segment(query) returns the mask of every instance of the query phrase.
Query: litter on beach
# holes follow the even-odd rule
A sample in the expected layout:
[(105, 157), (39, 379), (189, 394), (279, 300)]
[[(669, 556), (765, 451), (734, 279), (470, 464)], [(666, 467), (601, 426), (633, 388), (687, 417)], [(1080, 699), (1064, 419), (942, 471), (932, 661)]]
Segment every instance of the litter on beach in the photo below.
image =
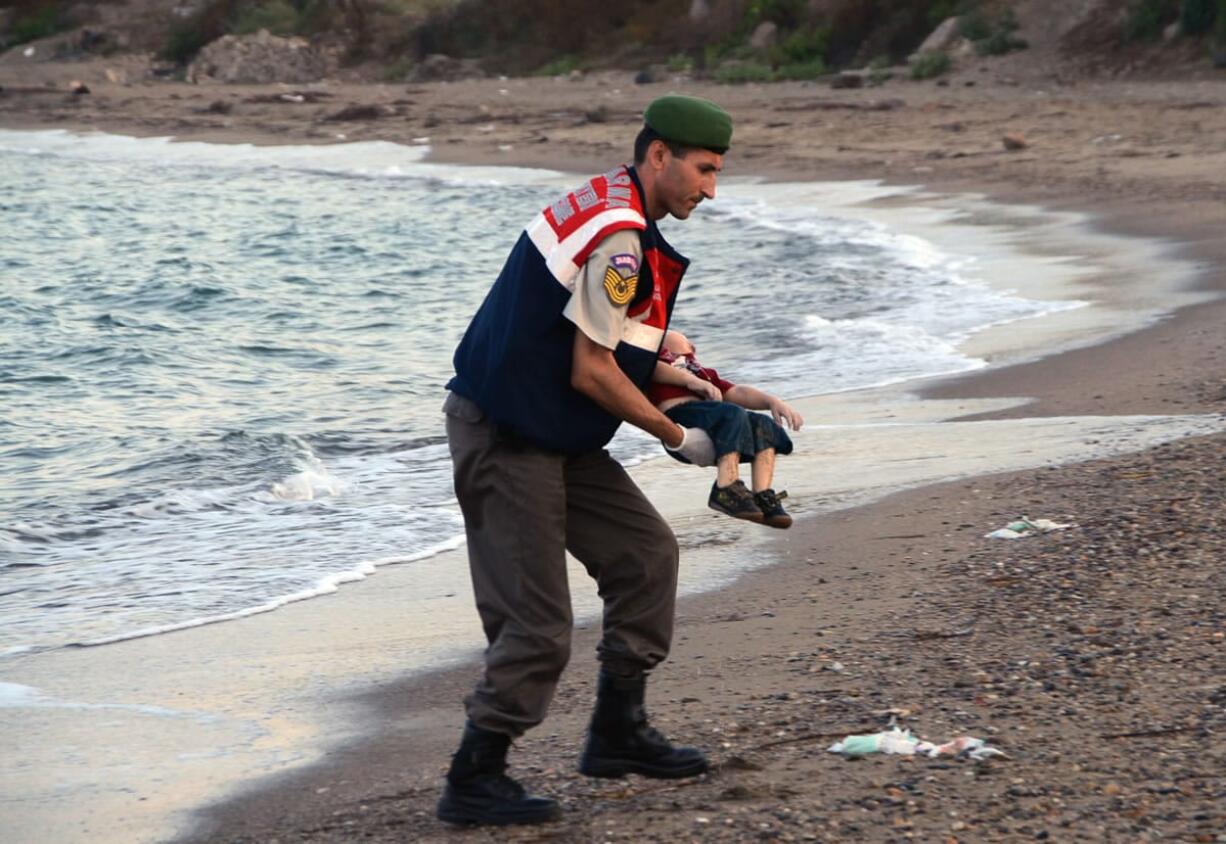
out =
[(911, 732), (894, 726), (889, 730), (867, 735), (850, 735), (828, 747), (828, 752), (841, 753), (847, 756), (860, 756), (876, 753), (899, 755), (912, 755), (964, 757), (977, 761), (993, 757), (1009, 758), (1002, 751), (989, 745), (982, 739), (970, 736), (960, 736), (943, 744), (937, 744), (916, 737)]
[(1032, 520), (1024, 516), (1010, 523), (1004, 527), (986, 534), (984, 538), (1009, 539), (1017, 539), (1068, 528), (1074, 526), (1070, 524), (1064, 524), (1045, 519), (1038, 519)]

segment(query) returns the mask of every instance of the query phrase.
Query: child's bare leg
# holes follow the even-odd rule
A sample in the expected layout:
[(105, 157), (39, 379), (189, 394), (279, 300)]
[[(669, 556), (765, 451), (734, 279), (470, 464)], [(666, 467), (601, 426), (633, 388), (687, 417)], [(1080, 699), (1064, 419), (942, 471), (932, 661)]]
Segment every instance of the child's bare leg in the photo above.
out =
[(755, 455), (752, 463), (751, 478), (753, 491), (758, 492), (770, 488), (772, 484), (776, 453), (775, 448), (767, 448)]
[(722, 456), (717, 459), (717, 478), (716, 483), (718, 487), (726, 487), (739, 479), (739, 469), (738, 465), (740, 455), (736, 452), (731, 452)]

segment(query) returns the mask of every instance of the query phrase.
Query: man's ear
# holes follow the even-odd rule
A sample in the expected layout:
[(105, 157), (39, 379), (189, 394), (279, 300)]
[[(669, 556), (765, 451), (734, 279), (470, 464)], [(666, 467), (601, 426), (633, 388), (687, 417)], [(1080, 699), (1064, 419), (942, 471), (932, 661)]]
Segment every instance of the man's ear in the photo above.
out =
[(653, 169), (658, 171), (664, 168), (669, 151), (666, 143), (659, 139), (653, 139), (647, 148), (646, 161)]

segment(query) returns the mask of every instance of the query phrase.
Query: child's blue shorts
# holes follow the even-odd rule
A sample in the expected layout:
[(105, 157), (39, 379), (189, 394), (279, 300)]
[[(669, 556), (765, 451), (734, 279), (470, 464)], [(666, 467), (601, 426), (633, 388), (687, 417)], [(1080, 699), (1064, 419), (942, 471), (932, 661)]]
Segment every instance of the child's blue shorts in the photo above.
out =
[[(739, 463), (751, 462), (759, 452), (772, 448), (780, 455), (790, 454), (794, 446), (785, 429), (767, 415), (746, 410), (738, 405), (724, 401), (693, 401), (683, 403), (665, 411), (665, 415), (681, 426), (704, 429), (713, 441), (717, 458), (736, 451), (740, 456)], [(691, 462), (675, 452), (669, 451), (674, 458), (686, 463)]]

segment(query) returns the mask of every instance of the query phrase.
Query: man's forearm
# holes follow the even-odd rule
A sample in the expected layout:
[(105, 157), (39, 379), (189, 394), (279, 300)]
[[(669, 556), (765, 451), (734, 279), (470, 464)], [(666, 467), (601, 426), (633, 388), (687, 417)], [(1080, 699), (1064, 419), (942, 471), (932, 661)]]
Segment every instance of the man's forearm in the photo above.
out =
[(685, 437), (681, 427), (655, 408), (641, 391), (631, 382), (617, 365), (610, 351), (590, 341), (581, 332), (577, 332), (571, 382), (572, 386), (612, 414), (660, 439), (668, 446), (677, 447)]

